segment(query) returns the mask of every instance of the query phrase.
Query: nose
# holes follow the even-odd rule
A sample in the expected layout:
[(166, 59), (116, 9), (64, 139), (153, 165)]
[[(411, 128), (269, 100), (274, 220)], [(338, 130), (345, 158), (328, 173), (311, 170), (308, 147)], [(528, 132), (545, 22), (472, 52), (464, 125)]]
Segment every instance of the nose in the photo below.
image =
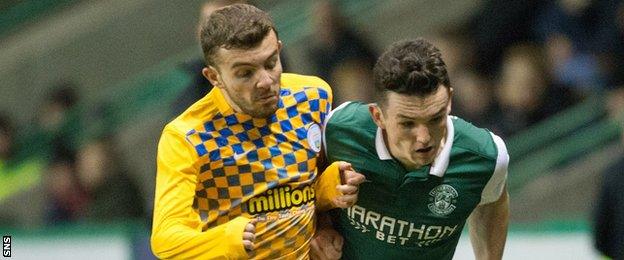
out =
[(259, 88), (270, 89), (273, 83), (273, 77), (270, 71), (266, 70), (262, 70), (259, 74), (259, 78), (257, 82), (257, 87)]
[(427, 145), (430, 142), (431, 138), (430, 132), (428, 127), (424, 125), (419, 125), (414, 128), (412, 132), (416, 142)]

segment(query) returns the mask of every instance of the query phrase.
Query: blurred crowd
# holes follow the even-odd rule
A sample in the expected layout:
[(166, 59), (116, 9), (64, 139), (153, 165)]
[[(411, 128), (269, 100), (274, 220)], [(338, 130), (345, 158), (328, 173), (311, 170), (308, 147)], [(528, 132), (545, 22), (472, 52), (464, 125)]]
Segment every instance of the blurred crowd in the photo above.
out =
[[(620, 0), (604, 0), (502, 1), (490, 0), (483, 3), (479, 12), (467, 23), (441, 29), (434, 35), (423, 35), (441, 49), (448, 68), (454, 90), (454, 114), (507, 137), (523, 130), (573, 105), (583, 101), (588, 96), (607, 93), (610, 98), (624, 86), (624, 6)], [(341, 11), (340, 1), (314, 1), (309, 11), (309, 20), (313, 32), (305, 41), (308, 47), (306, 57), (313, 69), (310, 73), (328, 81), (333, 88), (335, 106), (347, 100), (371, 101), (373, 92), (372, 70), (381, 46), (370, 40), (364, 28), (350, 22)], [(178, 114), (195, 101), (204, 96), (211, 89), (210, 83), (201, 76), (202, 60), (198, 59), (185, 65), (189, 72), (196, 80), (186, 88), (173, 106), (174, 115)], [(220, 6), (243, 1), (221, 1), (208, 1), (202, 10), (201, 17), (206, 17), (211, 11)], [(288, 57), (282, 56), (283, 63), (288, 63)], [(617, 105), (610, 105), (613, 109), (618, 110)], [(289, 65), (283, 70), (289, 72)]]
[[(147, 214), (144, 197), (132, 175), (128, 173), (115, 144), (114, 132), (109, 132), (110, 129), (94, 127), (90, 123), (104, 120), (97, 115), (100, 109), (79, 107), (77, 85), (64, 81), (54, 86), (42, 102), (37, 112), (30, 121), (27, 128), (16, 127), (7, 113), (0, 116), (0, 174), (7, 179), (21, 179), (16, 185), (26, 182), (25, 177), (40, 181), (33, 190), (42, 193), (35, 197), (26, 213), (32, 219), (26, 222), (32, 225), (59, 225), (82, 222), (93, 223), (104, 223), (140, 219), (147, 223)], [(25, 222), (18, 216), (0, 216), (4, 223), (18, 225)], [(22, 190), (16, 187), (14, 196), (31, 192), (32, 187), (26, 187)], [(25, 172), (33, 169), (39, 170), (40, 174)], [(24, 167), (22, 166), (40, 164), (42, 167)], [(1, 204), (10, 198), (0, 197)], [(41, 205), (43, 209), (35, 209), (36, 205)]]
[[(624, 110), (624, 2), (619, 0), (602, 0), (502, 1), (490, 0), (483, 2), (478, 13), (468, 23), (440, 29), (435, 35), (423, 35), (441, 49), (446, 62), (454, 91), (454, 114), (505, 137), (518, 133), (593, 95), (606, 93), (609, 113), (618, 118)], [(69, 82), (63, 82), (54, 88), (41, 103), (40, 109), (27, 126), (16, 126), (8, 114), (0, 115), (0, 175), (18, 174), (19, 163), (29, 163), (28, 157), (37, 156), (45, 159), (41, 177), (44, 188), (45, 223), (53, 224), (84, 221), (96, 221), (103, 222), (136, 218), (148, 221), (149, 211), (146, 207), (145, 199), (116, 146), (116, 133), (103, 129), (87, 131), (91, 122), (100, 121), (106, 112), (100, 108), (79, 108), (78, 88)], [(307, 57), (313, 68), (312, 73), (328, 81), (334, 90), (335, 106), (347, 100), (372, 101), (373, 90), (372, 70), (377, 56), (383, 47), (370, 40), (363, 24), (353, 24), (341, 11), (340, 1), (314, 1), (309, 14), (312, 32), (307, 40)], [(202, 58), (183, 64), (193, 81), (180, 95), (169, 112), (173, 117), (207, 93), (213, 87), (201, 76)], [(200, 18), (205, 17), (218, 7), (240, 1), (207, 1), (200, 11)], [(288, 57), (281, 56), (285, 72), (289, 72)], [(144, 163), (153, 163), (153, 158), (147, 158)]]

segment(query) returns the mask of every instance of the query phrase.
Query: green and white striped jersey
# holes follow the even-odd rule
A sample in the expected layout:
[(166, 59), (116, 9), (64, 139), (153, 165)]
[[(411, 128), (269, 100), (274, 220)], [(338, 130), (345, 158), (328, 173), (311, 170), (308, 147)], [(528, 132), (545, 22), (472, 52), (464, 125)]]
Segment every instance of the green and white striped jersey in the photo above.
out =
[(478, 128), (459, 118), (451, 116), (447, 118), (447, 135), (445, 144), (433, 163), (414, 171), (407, 170), (391, 156), (384, 142), (382, 130), (374, 124), (366, 104), (351, 102), (337, 107), (331, 114), (324, 129), (325, 151), (329, 162), (342, 161), (350, 162), (355, 170), (365, 175), (368, 182), (360, 184), (358, 201), (353, 207), (333, 211), (336, 229), (344, 236), (343, 259), (452, 259), (453, 255), (466, 220), (477, 205), (493, 202), (499, 198), (504, 187), (507, 175), (508, 156), (504, 143), (499, 137), (484, 129)]

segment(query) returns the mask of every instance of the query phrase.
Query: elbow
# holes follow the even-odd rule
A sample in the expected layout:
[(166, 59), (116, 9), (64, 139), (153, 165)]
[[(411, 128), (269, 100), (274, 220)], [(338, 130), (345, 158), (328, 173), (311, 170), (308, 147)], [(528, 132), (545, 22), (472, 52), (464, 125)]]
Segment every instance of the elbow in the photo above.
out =
[(165, 252), (169, 251), (167, 248), (166, 236), (161, 232), (153, 232), (150, 239), (150, 243), (152, 252), (157, 258), (161, 259), (168, 258), (168, 256)]

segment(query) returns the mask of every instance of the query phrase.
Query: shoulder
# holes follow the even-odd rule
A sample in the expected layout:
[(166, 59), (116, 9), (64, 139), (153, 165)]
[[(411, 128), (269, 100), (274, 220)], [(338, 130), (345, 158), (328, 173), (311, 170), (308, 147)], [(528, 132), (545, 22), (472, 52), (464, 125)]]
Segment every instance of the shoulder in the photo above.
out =
[(366, 122), (372, 122), (368, 109), (368, 105), (360, 102), (353, 102), (349, 101), (344, 103), (343, 103), (331, 111), (328, 118), (327, 123), (329, 125), (336, 125), (361, 126), (366, 125)]
[(323, 129), (327, 140), (341, 142), (345, 142), (349, 140), (356, 140), (359, 142), (367, 142), (374, 139), (377, 130), (377, 126), (373, 121), (368, 110), (368, 105), (358, 102), (346, 102), (333, 109), (328, 116), (325, 127)]
[(501, 138), (486, 129), (477, 127), (466, 121), (460, 118), (455, 117), (451, 117), (455, 131), (453, 148), (456, 150), (456, 158), (468, 164), (475, 166), (474, 170), (486, 170), (487, 174), (482, 176), (487, 176), (487, 180), (484, 184), (479, 205), (483, 205), (497, 201), (500, 197), (504, 189), (506, 183), (508, 172), (509, 156), (505, 145)]
[(281, 77), (281, 83), (284, 88), (294, 91), (302, 90), (306, 88), (315, 88), (319, 90), (319, 92), (324, 92), (328, 95), (331, 95), (331, 87), (327, 82), (320, 78), (316, 76), (303, 75), (290, 73), (283, 73)]
[(360, 163), (365, 164), (365, 161), (371, 158), (376, 158), (375, 147), (375, 138), (377, 131), (377, 126), (372, 119), (368, 110), (368, 105), (358, 102), (345, 102), (334, 109), (328, 116), (325, 127), (323, 127), (323, 135), (325, 152), (329, 161), (344, 160), (353, 163)]
[(455, 133), (454, 138), (454, 147), (467, 151), (487, 159), (496, 161), (500, 151), (506, 153), (506, 148), (504, 142), (497, 136), (485, 128), (480, 128), (458, 117), (451, 116)]
[(219, 100), (214, 97), (215, 93), (214, 92), (218, 90), (213, 89), (209, 94), (200, 99), (171, 121), (165, 126), (164, 130), (177, 135), (184, 136), (188, 135), (196, 129), (200, 128), (204, 123), (215, 119), (220, 116), (218, 105)]
[(619, 187), (624, 187), (624, 174), (620, 174), (624, 171), (624, 156), (614, 163), (608, 166), (603, 172), (603, 183), (607, 186), (616, 187), (621, 188)]

